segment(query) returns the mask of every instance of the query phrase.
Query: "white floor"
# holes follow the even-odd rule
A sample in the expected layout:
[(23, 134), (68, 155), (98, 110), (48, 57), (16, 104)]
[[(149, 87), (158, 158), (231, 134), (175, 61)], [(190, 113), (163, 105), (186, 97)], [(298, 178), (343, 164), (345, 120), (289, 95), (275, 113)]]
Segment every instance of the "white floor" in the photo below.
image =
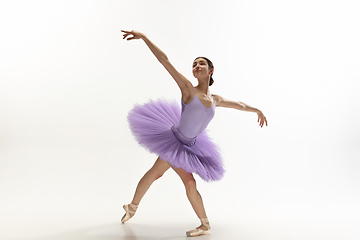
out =
[[(131, 165), (109, 167), (107, 171), (100, 171), (102, 164), (90, 159), (88, 163), (94, 163), (94, 172), (85, 173), (82, 169), (68, 168), (72, 171), (78, 170), (74, 175), (57, 175), (57, 171), (49, 167), (40, 175), (31, 179), (22, 178), (15, 170), (4, 179), (0, 196), (0, 240), (110, 240), (115, 239), (126, 240), (187, 239), (185, 232), (198, 226), (199, 222), (186, 196), (184, 186), (174, 171), (170, 170), (152, 185), (142, 200), (135, 216), (125, 224), (121, 224), (120, 220), (124, 213), (121, 205), (130, 202), (139, 179), (153, 163), (144, 161), (135, 168)], [(222, 240), (227, 239), (258, 240), (360, 240), (360, 208), (357, 199), (356, 187), (352, 187), (351, 195), (347, 192), (335, 191), (337, 186), (324, 184), (316, 191), (310, 192), (312, 186), (305, 183), (297, 186), (288, 178), (277, 185), (271, 182), (277, 177), (260, 176), (259, 185), (229, 168), (227, 175), (221, 182), (207, 183), (195, 176), (198, 188), (203, 198), (207, 215), (210, 221), (212, 232), (210, 236), (203, 236), (198, 239)], [(331, 190), (332, 196), (325, 191), (327, 186)], [(254, 175), (257, 169), (252, 169), (249, 174)], [(291, 183), (295, 187), (284, 188)], [(152, 157), (145, 153), (144, 159)]]
[[(168, 215), (170, 211), (164, 211), (156, 212), (151, 210), (144, 213), (139, 212), (135, 217), (125, 224), (121, 224), (119, 220), (121, 216), (117, 214), (107, 215), (69, 216), (62, 216), (44, 217), (41, 219), (35, 215), (31, 218), (30, 216), (20, 219), (1, 222), (0, 240), (6, 240), (16, 239), (41, 240), (110, 240), (114, 239), (129, 240), (186, 239), (185, 231), (197, 225), (196, 219), (192, 218), (186, 221), (183, 215), (178, 216), (174, 215)], [(266, 216), (262, 219), (248, 221), (243, 217), (235, 218), (231, 212), (229, 213), (224, 213), (224, 216), (215, 218), (211, 221), (212, 231), (211, 235), (198, 237), (201, 239), (210, 239), (214, 240), (221, 239), (264, 240), (270, 239), (285, 240), (320, 240), (324, 239), (329, 240), (336, 239), (356, 240), (360, 239), (359, 222), (347, 222), (325, 221), (321, 222), (308, 220), (304, 221), (276, 218), (272, 220)], [(113, 211), (121, 213), (118, 209)]]

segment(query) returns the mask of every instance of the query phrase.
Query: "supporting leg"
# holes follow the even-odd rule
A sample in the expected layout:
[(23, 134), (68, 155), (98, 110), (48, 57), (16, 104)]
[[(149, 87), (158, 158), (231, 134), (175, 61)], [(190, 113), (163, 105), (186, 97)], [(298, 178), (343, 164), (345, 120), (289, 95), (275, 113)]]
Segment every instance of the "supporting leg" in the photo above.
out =
[(176, 168), (172, 167), (177, 174), (179, 175), (183, 182), (186, 189), (186, 193), (189, 200), (194, 210), (201, 222), (201, 225), (195, 229), (187, 232), (187, 236), (197, 236), (206, 234), (210, 234), (210, 227), (209, 222), (207, 218), (202, 198), (196, 187), (196, 182), (192, 174), (188, 173), (184, 170), (180, 168)]

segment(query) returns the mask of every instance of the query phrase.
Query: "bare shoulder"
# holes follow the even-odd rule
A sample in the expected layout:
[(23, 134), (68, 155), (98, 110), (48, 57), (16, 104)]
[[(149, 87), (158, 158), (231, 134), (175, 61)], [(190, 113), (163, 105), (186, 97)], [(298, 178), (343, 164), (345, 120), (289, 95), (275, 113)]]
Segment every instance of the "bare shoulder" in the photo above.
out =
[(229, 100), (219, 95), (213, 94), (215, 101), (217, 107), (234, 108), (238, 109), (239, 102), (237, 101), (235, 101)]
[(221, 106), (222, 102), (223, 104), (224, 98), (219, 95), (215, 94), (213, 94), (215, 101), (216, 106)]

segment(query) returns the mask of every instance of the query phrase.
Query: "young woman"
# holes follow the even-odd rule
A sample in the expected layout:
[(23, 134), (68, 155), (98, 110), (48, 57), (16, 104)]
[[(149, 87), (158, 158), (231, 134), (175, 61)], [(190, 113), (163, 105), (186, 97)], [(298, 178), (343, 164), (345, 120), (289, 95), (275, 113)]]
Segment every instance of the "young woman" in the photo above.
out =
[(194, 87), (191, 82), (175, 69), (165, 54), (142, 33), (135, 31), (123, 31), (123, 39), (131, 40), (136, 39), (142, 39), (147, 45), (155, 56), (170, 74), (177, 84), (182, 94), (181, 109), (177, 104), (161, 101), (151, 101), (143, 105), (137, 105), (129, 112), (128, 119), (131, 130), (139, 143), (150, 151), (159, 155), (154, 165), (140, 180), (131, 203), (123, 206), (126, 213), (122, 218), (122, 223), (128, 221), (135, 213), (142, 198), (153, 182), (164, 174), (170, 167), (179, 175), (185, 186), (187, 196), (195, 212), (201, 221), (201, 225), (193, 230), (186, 232), (186, 236), (196, 236), (210, 234), (210, 226), (206, 214), (201, 196), (197, 190), (195, 180), (192, 173), (196, 173), (206, 181), (216, 181), (221, 179), (224, 173), (223, 163), (217, 147), (209, 138), (204, 131), (214, 115), (216, 107), (223, 107), (258, 113), (259, 126), (267, 125), (267, 120), (261, 111), (238, 101), (230, 101), (218, 95), (210, 94), (209, 87), (215, 82), (212, 78), (214, 70), (212, 62), (204, 57), (197, 57), (193, 63), (193, 75), (198, 81), (198, 85)]

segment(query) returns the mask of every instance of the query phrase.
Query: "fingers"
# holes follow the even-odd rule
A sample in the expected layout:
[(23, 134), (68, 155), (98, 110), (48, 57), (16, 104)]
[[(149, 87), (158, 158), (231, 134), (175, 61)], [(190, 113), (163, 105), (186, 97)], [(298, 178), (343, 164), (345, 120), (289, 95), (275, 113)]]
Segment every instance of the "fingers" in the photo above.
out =
[(127, 37), (131, 34), (124, 34), (123, 37), (123, 39), (130, 40), (134, 39), (134, 36), (131, 37), (126, 39), (126, 37)]
[(259, 114), (258, 112), (258, 119), (257, 123), (258, 122), (260, 127), (262, 128), (264, 126), (264, 122), (266, 126), (268, 126), (267, 121), (265, 116), (260, 112)]
[[(135, 30), (130, 31), (120, 30), (124, 33), (123, 38), (123, 39), (130, 40), (136, 39), (140, 39), (142, 38), (142, 34), (139, 32), (133, 31)], [(133, 35), (131, 36), (129, 37), (131, 38), (126, 38), (130, 35)]]
[[(125, 39), (129, 34), (130, 33), (126, 33), (123, 35), (123, 39)], [(121, 30), (124, 32), (126, 31)]]
[[(126, 37), (130, 36), (128, 35), (135, 35), (131, 32), (133, 31), (129, 31), (121, 30), (121, 32), (124, 32), (123, 39), (126, 39)], [(134, 38), (134, 36), (132, 37), (127, 39), (128, 40), (130, 40)]]
[(260, 127), (262, 128), (264, 126), (264, 122), (266, 126), (268, 126), (267, 121), (265, 116), (261, 116), (261, 118), (259, 115), (258, 119), (257, 123), (258, 122)]
[(262, 118), (261, 119), (259, 126), (261, 126), (261, 129), (264, 125), (264, 122), (266, 126), (268, 126), (267, 121), (265, 117), (264, 117)]

